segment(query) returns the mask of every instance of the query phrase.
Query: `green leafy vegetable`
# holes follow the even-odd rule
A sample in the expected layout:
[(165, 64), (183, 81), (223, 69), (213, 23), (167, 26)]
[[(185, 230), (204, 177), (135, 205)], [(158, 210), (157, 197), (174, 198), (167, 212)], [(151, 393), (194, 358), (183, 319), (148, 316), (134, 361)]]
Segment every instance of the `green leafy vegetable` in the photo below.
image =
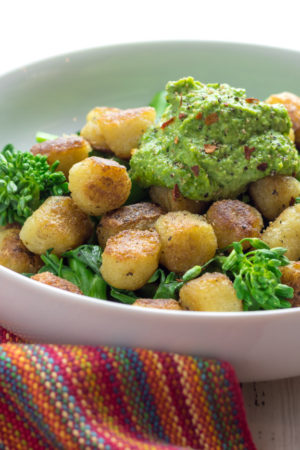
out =
[(99, 271), (101, 263), (101, 256), (102, 254), (100, 246), (88, 245), (82, 245), (76, 249), (65, 253), (59, 258), (48, 250), (45, 255), (40, 256), (45, 264), (40, 270), (39, 273), (48, 271), (77, 285), (85, 295), (95, 298), (105, 299), (107, 298), (106, 293), (107, 284), (103, 279)]
[(173, 272), (171, 272), (166, 276), (162, 269), (158, 269), (153, 275), (147, 283), (152, 283), (160, 279), (160, 283), (154, 295), (153, 299), (164, 298), (171, 298), (176, 299), (178, 296), (178, 292), (181, 287), (187, 282), (199, 276), (202, 271), (203, 267), (199, 266), (195, 266), (190, 269), (179, 279), (177, 275)]
[(59, 136), (44, 132), (40, 131), (38, 131), (35, 137), (37, 142), (40, 143), (44, 142), (44, 141), (57, 139)]
[(300, 203), (300, 197), (296, 197), (295, 202), (296, 204)]
[[(218, 261), (223, 272), (224, 272), (233, 279), (233, 284), (239, 299), (243, 300), (243, 309), (246, 311), (265, 309), (266, 310), (291, 307), (291, 304), (285, 299), (293, 297), (293, 288), (280, 283), (281, 275), (279, 267), (288, 265), (291, 262), (283, 255), (287, 250), (281, 247), (271, 249), (266, 243), (257, 238), (245, 238), (239, 242), (235, 242), (228, 247), (233, 247), (232, 252), (227, 256), (217, 256), (212, 261)], [(248, 241), (254, 250), (243, 253), (243, 248), (242, 243)]]
[(149, 105), (150, 106), (154, 107), (156, 111), (156, 118), (159, 119), (163, 113), (167, 106), (166, 95), (166, 91), (162, 90), (164, 91), (161, 91), (157, 92), (151, 101)]
[(112, 287), (110, 291), (110, 293), (111, 297), (116, 299), (126, 304), (133, 304), (138, 297), (133, 293), (135, 292), (119, 289), (117, 289)]
[(28, 152), (16, 151), (13, 146), (9, 144), (4, 148), (0, 154), (0, 226), (15, 222), (23, 224), (25, 221), (40, 205), (46, 198), (52, 195), (63, 195), (68, 193), (68, 184), (63, 173), (54, 171), (60, 162), (57, 161), (49, 167), (46, 156), (38, 155), (34, 155)]

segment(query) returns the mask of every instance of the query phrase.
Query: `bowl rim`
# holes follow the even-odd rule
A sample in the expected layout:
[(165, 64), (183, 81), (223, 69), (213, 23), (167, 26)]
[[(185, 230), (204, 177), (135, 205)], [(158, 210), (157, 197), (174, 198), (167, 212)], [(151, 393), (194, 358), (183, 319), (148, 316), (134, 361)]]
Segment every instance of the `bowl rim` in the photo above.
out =
[[(300, 51), (283, 47), (274, 46), (254, 43), (230, 41), (210, 40), (205, 40), (175, 39), (173, 40), (150, 40), (134, 42), (126, 42), (109, 44), (101, 46), (89, 47), (55, 55), (25, 64), (0, 74), (0, 88), (2, 81), (7, 78), (13, 77), (21, 72), (26, 73), (52, 63), (57, 64), (62, 61), (66, 62), (67, 57), (71, 61), (72, 57), (80, 58), (86, 54), (91, 54), (108, 50), (117, 50), (149, 47), (169, 46), (174, 47), (179, 45), (188, 46), (201, 46), (222, 47), (264, 51), (287, 54), (299, 57)], [(48, 294), (57, 294), (67, 300), (78, 301), (93, 303), (101, 308), (111, 308), (122, 311), (126, 308), (134, 308), (135, 312), (143, 315), (151, 313), (155, 315), (162, 314), (170, 316), (199, 317), (208, 317), (225, 320), (230, 320), (234, 317), (245, 318), (269, 317), (273, 316), (300, 313), (300, 307), (269, 310), (230, 312), (198, 311), (188, 311), (166, 310), (154, 308), (145, 308), (111, 301), (103, 299), (98, 299), (65, 291), (42, 283), (37, 282), (35, 287), (31, 284), (32, 280), (20, 274), (0, 265), (0, 278), (5, 277), (12, 283), (17, 276), (18, 281), (25, 286), (27, 282), (38, 292)]]
[(98, 307), (108, 309), (112, 308), (116, 310), (124, 311), (124, 307), (127, 310), (134, 308), (135, 312), (143, 314), (147, 314), (151, 309), (151, 313), (158, 314), (164, 314), (178, 317), (178, 315), (186, 317), (208, 317), (222, 319), (232, 319), (233, 317), (246, 318), (268, 317), (280, 314), (281, 315), (294, 314), (298, 311), (300, 314), (300, 307), (269, 310), (230, 312), (200, 311), (190, 311), (166, 310), (148, 307), (146, 308), (112, 301), (104, 299), (100, 299), (89, 297), (85, 295), (81, 295), (64, 290), (39, 282), (32, 284), (34, 280), (14, 271), (3, 266), (0, 266), (0, 282), (2, 277), (6, 278), (9, 283), (13, 283), (16, 277), (20, 284), (35, 290), (40, 294), (39, 297), (43, 299), (43, 293), (49, 295), (52, 293), (52, 297), (56, 293), (57, 298), (62, 297), (68, 301), (86, 303), (92, 303)]
[(84, 54), (104, 51), (112, 49), (120, 50), (125, 48), (132, 49), (130, 48), (160, 46), (165, 45), (169, 46), (188, 45), (197, 46), (199, 45), (217, 47), (219, 46), (224, 47), (245, 48), (251, 50), (262, 50), (293, 54), (299, 56), (300, 50), (293, 49), (285, 47), (281, 47), (256, 43), (231, 41), (211, 40), (183, 39), (169, 39), (164, 40), (156, 40), (134, 41), (107, 44), (102, 46), (88, 47), (61, 53), (26, 63), (8, 70), (2, 73), (0, 71), (0, 83), (3, 78), (17, 74), (21, 71), (25, 72), (34, 69), (40, 65), (58, 61), (61, 60), (67, 60), (65, 58), (80, 57)]

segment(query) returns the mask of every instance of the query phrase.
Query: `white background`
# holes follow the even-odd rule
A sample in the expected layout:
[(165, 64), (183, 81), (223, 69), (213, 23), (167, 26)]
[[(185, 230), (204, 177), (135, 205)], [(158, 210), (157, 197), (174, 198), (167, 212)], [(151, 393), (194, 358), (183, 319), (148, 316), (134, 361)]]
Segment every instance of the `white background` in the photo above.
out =
[(38, 0), (2, 0), (0, 9), (1, 13), (0, 38), (1, 45), (0, 74), (20, 66), (61, 53), (68, 53), (75, 50), (123, 42), (184, 39), (201, 40), (218, 40), (254, 43), (289, 48), (300, 50), (300, 0), (271, 1), (267, 0), (180, 0), (154, 0), (150, 1), (116, 0), (87, 0), (83, 1), (57, 0), (48, 1)]

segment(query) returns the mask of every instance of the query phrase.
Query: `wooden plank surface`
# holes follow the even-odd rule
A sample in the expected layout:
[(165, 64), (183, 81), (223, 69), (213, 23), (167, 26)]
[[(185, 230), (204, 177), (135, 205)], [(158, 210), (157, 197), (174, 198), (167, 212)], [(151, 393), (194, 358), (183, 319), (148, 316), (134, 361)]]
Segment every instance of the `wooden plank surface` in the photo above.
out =
[(248, 422), (253, 438), (258, 450), (300, 450), (300, 377), (287, 379), (275, 381), (243, 384), (242, 389), (247, 418)]

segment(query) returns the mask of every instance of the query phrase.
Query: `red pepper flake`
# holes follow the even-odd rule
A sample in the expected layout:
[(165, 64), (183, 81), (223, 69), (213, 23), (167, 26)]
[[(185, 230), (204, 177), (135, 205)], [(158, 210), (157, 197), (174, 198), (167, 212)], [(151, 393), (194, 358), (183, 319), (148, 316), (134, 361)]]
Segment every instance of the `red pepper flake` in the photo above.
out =
[(204, 146), (205, 153), (209, 154), (213, 153), (216, 149), (217, 147), (216, 145), (206, 144)]
[(295, 203), (296, 199), (293, 197), (291, 197), (289, 204), (291, 206), (293, 206)]
[(249, 103), (259, 103), (259, 100), (256, 98), (246, 98), (246, 102)]
[(195, 176), (198, 177), (199, 175), (199, 166), (197, 165), (193, 166), (192, 165), (191, 169)]
[(177, 135), (174, 139), (174, 143), (177, 144), (178, 144), (179, 139)]
[(179, 119), (183, 119), (187, 117), (187, 114), (183, 113), (180, 113), (179, 115)]
[(175, 185), (172, 192), (173, 200), (178, 200), (176, 199), (180, 198), (180, 193), (179, 188), (177, 184), (175, 184)]
[(161, 127), (163, 129), (173, 122), (175, 119), (175, 117), (173, 117), (171, 118), (162, 124)]
[(251, 154), (255, 151), (255, 147), (251, 147), (250, 149), (250, 147), (246, 145), (245, 147), (244, 145), (245, 158), (248, 160), (250, 160)]
[(218, 114), (216, 113), (211, 113), (213, 114), (209, 114), (205, 119), (205, 123), (206, 125), (210, 125), (218, 121), (219, 119)]
[(198, 120), (201, 120), (203, 116), (202, 112), (200, 112), (194, 117)]
[(261, 171), (265, 171), (267, 169), (268, 165), (268, 163), (264, 162), (260, 164), (257, 166), (257, 169)]

